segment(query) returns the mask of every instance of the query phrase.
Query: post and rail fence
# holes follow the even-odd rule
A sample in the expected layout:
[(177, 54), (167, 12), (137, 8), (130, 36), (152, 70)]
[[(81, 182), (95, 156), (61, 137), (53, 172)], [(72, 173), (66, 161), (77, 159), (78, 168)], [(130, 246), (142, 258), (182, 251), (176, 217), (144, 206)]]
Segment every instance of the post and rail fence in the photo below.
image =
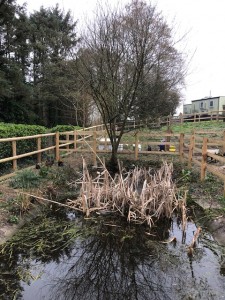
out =
[[(171, 131), (163, 131), (146, 133), (139, 130), (128, 132), (124, 134), (120, 142), (118, 150), (118, 154), (129, 154), (133, 155), (134, 159), (138, 160), (141, 155), (167, 155), (179, 157), (181, 162), (187, 162), (188, 166), (197, 165), (200, 169), (200, 179), (204, 180), (206, 176), (206, 170), (212, 173), (224, 182), (224, 197), (225, 195), (225, 168), (222, 167), (225, 165), (225, 157), (223, 156), (225, 152), (225, 132), (203, 131), (193, 131), (189, 134), (179, 133), (174, 133)], [(42, 134), (31, 136), (16, 137), (0, 139), (0, 143), (11, 143), (11, 157), (0, 157), (0, 164), (12, 161), (12, 173), (0, 177), (0, 181), (13, 175), (18, 168), (18, 161), (19, 159), (36, 155), (36, 162), (40, 164), (42, 161), (42, 154), (52, 152), (54, 155), (55, 160), (58, 161), (65, 155), (72, 153), (91, 153), (94, 166), (97, 162), (97, 156), (100, 152), (102, 154), (111, 153), (111, 144), (104, 126), (100, 125), (84, 129), (71, 131)], [(22, 140), (28, 140), (31, 139), (35, 140), (36, 148), (29, 152), (20, 154), (17, 153), (17, 143)], [(213, 164), (208, 159), (217, 160), (217, 165)], [(46, 143), (47, 138), (50, 138), (52, 144)]]

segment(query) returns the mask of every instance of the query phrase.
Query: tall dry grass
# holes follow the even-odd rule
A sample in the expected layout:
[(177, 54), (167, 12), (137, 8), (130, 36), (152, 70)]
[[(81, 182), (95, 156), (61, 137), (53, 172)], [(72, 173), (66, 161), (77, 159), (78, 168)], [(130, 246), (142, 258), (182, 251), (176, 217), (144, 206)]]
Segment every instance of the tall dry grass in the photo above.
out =
[(90, 174), (84, 159), (83, 161), (83, 176), (81, 182), (75, 182), (81, 184), (80, 194), (78, 198), (74, 200), (69, 200), (69, 204), (72, 208), (80, 210), (88, 217), (93, 212), (103, 213), (110, 212), (117, 212), (121, 215), (127, 217), (128, 222), (132, 221), (142, 223), (146, 223), (150, 226), (152, 226), (156, 220), (163, 218), (171, 218), (174, 210), (178, 207), (179, 202), (176, 196), (176, 187), (172, 179), (173, 165), (164, 161), (160, 169), (154, 172), (150, 169), (136, 167), (132, 170), (126, 172), (120, 168), (120, 172), (113, 177), (112, 177), (104, 166), (101, 172), (100, 171), (94, 179)]

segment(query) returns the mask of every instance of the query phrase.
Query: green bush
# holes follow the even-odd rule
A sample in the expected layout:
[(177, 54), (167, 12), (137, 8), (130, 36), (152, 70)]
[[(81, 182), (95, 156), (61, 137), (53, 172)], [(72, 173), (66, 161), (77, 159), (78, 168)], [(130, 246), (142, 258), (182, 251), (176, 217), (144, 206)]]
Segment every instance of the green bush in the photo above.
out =
[(18, 172), (12, 180), (11, 179), (10, 186), (12, 186), (14, 188), (22, 188), (27, 189), (37, 187), (39, 186), (41, 177), (33, 171), (28, 169), (25, 169), (25, 170)]
[(58, 132), (62, 132), (71, 131), (82, 129), (82, 128), (78, 126), (68, 125), (58, 125), (54, 127), (51, 130), (52, 133)]
[[(46, 133), (47, 129), (45, 127), (36, 125), (13, 124), (12, 124), (0, 123), (0, 138), (7, 138), (14, 137), (29, 136), (41, 134)], [(35, 139), (28, 139), (30, 140), (25, 140), (17, 141), (16, 145), (17, 147), (17, 154), (21, 154), (37, 150), (37, 140)], [(0, 145), (0, 158), (4, 158), (12, 156), (12, 142), (1, 142)]]

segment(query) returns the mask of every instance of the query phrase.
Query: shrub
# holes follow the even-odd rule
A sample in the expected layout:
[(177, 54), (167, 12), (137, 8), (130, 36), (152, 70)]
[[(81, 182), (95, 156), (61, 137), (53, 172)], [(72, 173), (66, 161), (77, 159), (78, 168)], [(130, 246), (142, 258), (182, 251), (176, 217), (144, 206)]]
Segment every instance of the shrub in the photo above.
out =
[[(45, 127), (36, 125), (13, 124), (7, 123), (9, 124), (1, 123), (0, 124), (0, 138), (7, 138), (14, 137), (29, 136), (41, 134), (46, 133), (47, 129)], [(37, 149), (37, 143), (36, 139), (28, 139), (30, 140), (25, 140), (17, 141), (17, 154), (22, 154), (24, 153), (33, 151)], [(0, 157), (3, 158), (12, 156), (12, 149), (11, 142), (1, 142), (0, 145)]]
[(58, 125), (54, 127), (51, 130), (52, 133), (56, 132), (60, 132), (71, 131), (82, 129), (80, 126), (66, 125)]
[(41, 177), (33, 171), (28, 169), (25, 169), (25, 170), (18, 172), (12, 180), (11, 179), (10, 185), (14, 188), (22, 188), (27, 189), (39, 186)]

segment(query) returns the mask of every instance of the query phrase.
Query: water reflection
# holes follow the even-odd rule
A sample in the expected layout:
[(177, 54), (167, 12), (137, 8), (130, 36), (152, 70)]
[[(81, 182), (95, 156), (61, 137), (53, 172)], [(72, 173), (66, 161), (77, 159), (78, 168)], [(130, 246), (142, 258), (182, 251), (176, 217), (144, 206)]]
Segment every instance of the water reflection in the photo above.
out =
[(162, 244), (158, 245), (158, 249), (151, 243), (144, 232), (144, 228), (140, 227), (127, 228), (121, 227), (108, 226), (103, 223), (96, 227), (95, 235), (90, 236), (88, 239), (82, 240), (75, 246), (72, 257), (57, 268), (57, 271), (63, 272), (63, 277), (57, 278), (51, 288), (53, 292), (49, 298), (56, 299), (170, 299), (168, 296), (168, 288), (162, 280), (158, 271), (157, 262), (160, 248), (164, 247)]
[[(97, 219), (85, 220), (79, 223), (79, 227), (67, 224), (74, 224), (74, 218), (71, 223), (65, 223), (61, 218), (54, 223), (54, 230), (40, 236), (43, 251), (37, 251), (37, 248), (29, 248), (26, 244), (31, 238), (26, 230), (23, 247), (18, 249), (15, 244), (12, 261), (8, 260), (2, 267), (6, 267), (6, 263), (10, 261), (10, 273), (12, 281), (4, 275), (5, 289), (14, 287), (17, 292), (16, 299), (31, 300), (51, 299), (64, 300), (96, 300), (137, 300), (190, 299), (219, 300), (224, 299), (225, 277), (220, 275), (220, 266), (219, 262), (220, 250), (205, 232), (198, 244), (193, 258), (188, 257), (186, 249), (193, 237), (193, 232), (197, 229), (193, 223), (189, 223), (185, 240), (176, 219), (172, 223), (164, 221), (161, 225), (150, 232), (146, 227), (138, 225), (129, 226), (123, 219), (118, 219), (117, 225), (109, 219)], [(18, 270), (26, 271), (33, 275), (37, 270), (41, 275), (39, 279), (28, 282), (20, 278)], [(173, 236), (177, 236), (177, 243), (162, 243)], [(13, 294), (5, 293), (3, 299), (13, 299)], [(79, 233), (79, 237), (75, 238), (74, 232)], [(43, 223), (40, 228), (44, 230)], [(61, 227), (56, 226), (60, 223)]]
[[(211, 285), (207, 276), (205, 277), (197, 270), (198, 276), (194, 277), (194, 271), (196, 262), (200, 263), (203, 256), (203, 251), (199, 250), (195, 257), (192, 261), (187, 257), (186, 252), (180, 253), (180, 251), (171, 251), (172, 248), (158, 241), (149, 239), (145, 232), (145, 228), (138, 226), (130, 228), (108, 226), (101, 224), (96, 227), (96, 233), (87, 239), (81, 241), (75, 247), (72, 257), (57, 268), (55, 272), (62, 272), (63, 276), (53, 280), (55, 284), (51, 284), (51, 292), (48, 299), (62, 299), (66, 300), (79, 299), (117, 300), (124, 299), (130, 300), (135, 299), (141, 300), (146, 299), (222, 299), (223, 293), (219, 286), (220, 282), (216, 281)], [(165, 226), (163, 235), (167, 235), (169, 231)], [(214, 283), (217, 287), (217, 292), (214, 292)]]

